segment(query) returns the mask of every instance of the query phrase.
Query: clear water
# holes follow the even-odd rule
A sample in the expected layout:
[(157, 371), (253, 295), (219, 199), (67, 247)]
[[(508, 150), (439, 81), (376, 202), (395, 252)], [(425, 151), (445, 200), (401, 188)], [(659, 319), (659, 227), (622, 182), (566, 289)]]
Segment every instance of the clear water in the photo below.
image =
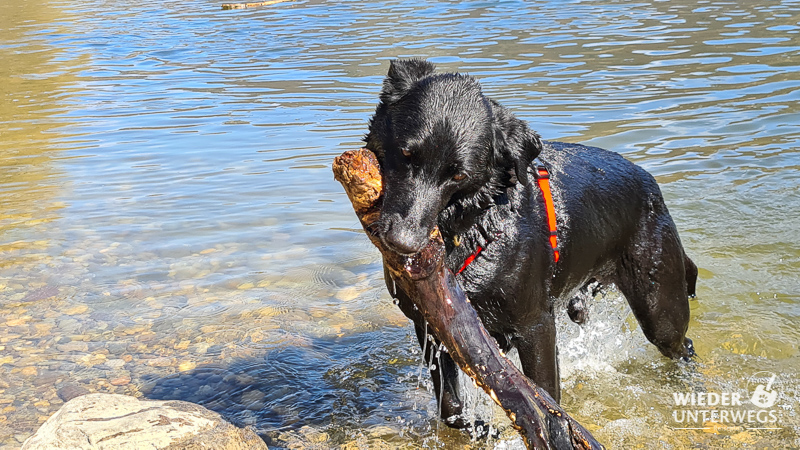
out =
[[(293, 1), (257, 9), (222, 11), (215, 1), (68, 1), (0, 3), (0, 446), (16, 448), (63, 404), (56, 392), (62, 387), (196, 401), (220, 412), (237, 424), (254, 426), (273, 447), (512, 448), (520, 445), (501, 413), (491, 423), (502, 429), (499, 438), (476, 442), (439, 424), (425, 370), (419, 381), (419, 354), (409, 325), (384, 290), (379, 255), (362, 235), (349, 203), (329, 171), (332, 157), (359, 145), (391, 57), (427, 56), (442, 69), (471, 73), (481, 79), (485, 90), (546, 137), (614, 149), (656, 174), (689, 254), (702, 269), (689, 332), (700, 356), (690, 365), (665, 360), (646, 342), (618, 296), (593, 301), (590, 323), (581, 330), (563, 318), (560, 324), (564, 406), (609, 447), (764, 448), (800, 447), (800, 353), (800, 190), (800, 2), (787, 0), (719, 1), (354, 2)], [(750, 377), (761, 370), (777, 374), (777, 430), (722, 430), (701, 422), (702, 430), (675, 430), (673, 392), (745, 392)]]

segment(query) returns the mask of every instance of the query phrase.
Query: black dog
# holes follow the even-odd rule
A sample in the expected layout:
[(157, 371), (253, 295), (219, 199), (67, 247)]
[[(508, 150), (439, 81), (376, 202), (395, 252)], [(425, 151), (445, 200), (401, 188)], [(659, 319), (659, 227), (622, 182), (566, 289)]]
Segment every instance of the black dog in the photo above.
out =
[[(541, 141), (538, 135), (496, 102), (484, 96), (478, 81), (466, 75), (435, 72), (432, 63), (411, 59), (392, 62), (365, 140), (380, 162), (385, 188), (382, 216), (373, 229), (389, 248), (404, 254), (416, 253), (427, 241), (429, 233), (437, 224), (446, 241), (448, 268), (459, 273), (458, 278), (484, 324), (505, 351), (516, 346), (525, 374), (559, 400), (560, 394), (554, 315), (555, 299), (570, 298), (597, 285), (613, 283), (624, 294), (647, 339), (669, 358), (687, 358), (694, 355), (691, 339), (685, 337), (689, 319), (688, 297), (694, 295), (697, 269), (685, 253), (656, 181), (650, 174), (615, 153), (583, 145)], [(445, 352), (431, 373), (443, 420), (453, 427), (466, 427), (456, 381), (457, 367)], [(436, 345), (425, 345), (426, 326), (405, 292), (395, 292), (402, 310), (414, 323), (427, 360)], [(549, 219), (541, 185), (531, 179), (548, 176), (537, 164), (547, 169), (557, 223), (557, 253), (551, 245)], [(394, 290), (387, 272), (387, 285)]]

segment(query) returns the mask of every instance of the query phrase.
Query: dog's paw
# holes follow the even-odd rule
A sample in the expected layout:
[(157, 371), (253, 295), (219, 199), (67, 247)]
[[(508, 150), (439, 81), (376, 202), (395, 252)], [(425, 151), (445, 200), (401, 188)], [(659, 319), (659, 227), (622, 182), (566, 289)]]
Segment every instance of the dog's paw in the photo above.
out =
[(442, 419), (446, 425), (452, 428), (459, 429), (465, 429), (470, 427), (470, 424), (462, 414), (458, 414), (456, 415), (452, 415), (448, 417), (443, 417)]
[(462, 414), (458, 414), (442, 419), (449, 427), (462, 430), (467, 432), (473, 440), (492, 438), (498, 438), (500, 433), (499, 430), (491, 426), (483, 420), (477, 419), (473, 421), (466, 417)]
[(696, 356), (696, 353), (693, 344), (692, 340), (688, 338), (684, 338), (684, 345), (685, 355), (680, 358), (684, 361), (690, 361), (692, 357)]
[(682, 343), (675, 342), (670, 345), (656, 345), (663, 355), (674, 360), (691, 361), (696, 355), (692, 340), (688, 338), (684, 337)]
[(580, 325), (586, 322), (587, 316), (587, 310), (585, 301), (580, 297), (573, 297), (569, 302), (567, 306), (567, 311), (568, 315), (573, 322)]
[(491, 426), (485, 422), (481, 420), (477, 420), (473, 422), (471, 427), (467, 428), (471, 438), (475, 440), (480, 440), (492, 438), (492, 439), (496, 439), (499, 437), (500, 433), (498, 429)]

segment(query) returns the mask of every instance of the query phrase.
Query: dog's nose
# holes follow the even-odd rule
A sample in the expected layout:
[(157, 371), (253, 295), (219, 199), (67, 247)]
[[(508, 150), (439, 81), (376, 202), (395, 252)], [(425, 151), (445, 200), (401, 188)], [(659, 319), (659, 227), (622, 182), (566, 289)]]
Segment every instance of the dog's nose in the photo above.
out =
[(382, 234), (382, 240), (389, 248), (398, 253), (407, 255), (415, 253), (419, 251), (424, 245), (427, 239), (420, 238), (420, 234), (414, 230), (409, 230), (408, 227), (394, 223)]

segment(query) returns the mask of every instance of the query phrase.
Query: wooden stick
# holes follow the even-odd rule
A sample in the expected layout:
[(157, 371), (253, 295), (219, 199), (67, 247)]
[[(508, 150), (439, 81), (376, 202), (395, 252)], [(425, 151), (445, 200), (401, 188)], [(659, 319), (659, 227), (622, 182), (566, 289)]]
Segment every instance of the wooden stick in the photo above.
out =
[(238, 9), (255, 8), (253, 7), (267, 6), (288, 1), (291, 0), (272, 0), (268, 1), (249, 3), (226, 3), (222, 4), (222, 10)]
[[(379, 239), (368, 232), (369, 237), (382, 253), (386, 265), (395, 282), (406, 292), (423, 315), (436, 336), (445, 346), (456, 363), (497, 403), (503, 408), (514, 426), (521, 433), (528, 448), (559, 449), (588, 449), (597, 450), (603, 448), (586, 429), (568, 415), (550, 396), (546, 391), (532, 382), (502, 354), (495, 341), (486, 330), (452, 272), (444, 266), (444, 245), (438, 229), (434, 229), (426, 246), (414, 256), (402, 256), (386, 248)], [(335, 177), (344, 187), (365, 230), (380, 216), (382, 187), (380, 169), (374, 154), (367, 149), (346, 152), (334, 160), (333, 169)]]

